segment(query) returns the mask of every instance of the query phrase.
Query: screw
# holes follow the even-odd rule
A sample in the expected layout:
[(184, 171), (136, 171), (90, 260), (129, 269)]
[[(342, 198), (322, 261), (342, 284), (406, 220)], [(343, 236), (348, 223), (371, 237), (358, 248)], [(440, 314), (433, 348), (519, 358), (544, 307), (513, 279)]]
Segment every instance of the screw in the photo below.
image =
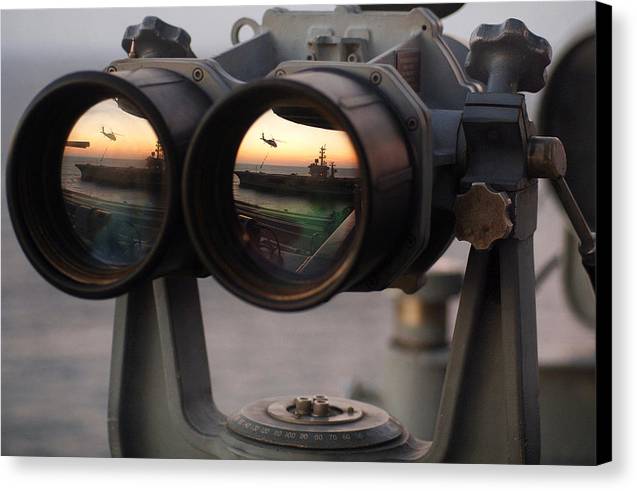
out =
[(109, 66), (106, 71), (109, 73), (112, 73), (117, 72), (117, 68), (114, 66)]
[(204, 71), (200, 68), (195, 68), (192, 73), (192, 77), (194, 81), (198, 82), (202, 80), (204, 77)]
[(286, 74), (285, 70), (281, 69), (277, 69), (275, 72), (275, 77), (282, 77)]
[(375, 85), (379, 85), (380, 84), (382, 80), (382, 76), (380, 72), (375, 71), (371, 73), (370, 78), (371, 83)]
[(409, 117), (406, 122), (407, 127), (409, 131), (413, 131), (417, 129), (419, 125), (418, 124), (418, 120), (414, 117)]
[(309, 415), (312, 411), (312, 400), (308, 397), (301, 396), (296, 398), (295, 399), (295, 414), (299, 416), (304, 416)]
[(329, 402), (325, 399), (315, 399), (312, 405), (312, 416), (323, 417), (328, 416), (329, 412)]

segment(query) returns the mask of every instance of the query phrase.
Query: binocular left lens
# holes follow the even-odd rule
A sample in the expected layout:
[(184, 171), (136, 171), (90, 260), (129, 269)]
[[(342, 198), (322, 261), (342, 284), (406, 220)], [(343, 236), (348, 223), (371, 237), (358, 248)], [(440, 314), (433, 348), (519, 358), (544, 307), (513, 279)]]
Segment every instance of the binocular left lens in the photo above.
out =
[(85, 72), (69, 75), (53, 83), (41, 92), (28, 109), (16, 133), (7, 169), (7, 194), (10, 213), (19, 240), (29, 259), (43, 276), (57, 287), (74, 295), (91, 298), (112, 297), (125, 292), (137, 281), (160, 274), (170, 268), (175, 258), (166, 258), (164, 252), (173, 235), (180, 235), (180, 186), (181, 166), (190, 135), (211, 101), (198, 87), (177, 74), (158, 69), (146, 69), (120, 74)]
[(166, 187), (167, 181), (163, 149), (157, 135), (148, 120), (125, 110), (134, 108), (133, 104), (121, 97), (102, 101), (88, 109), (75, 123), (68, 136), (61, 163), (60, 174), (63, 200), (72, 231), (87, 254), (98, 262), (111, 267), (126, 267), (141, 262), (156, 243), (166, 211)]

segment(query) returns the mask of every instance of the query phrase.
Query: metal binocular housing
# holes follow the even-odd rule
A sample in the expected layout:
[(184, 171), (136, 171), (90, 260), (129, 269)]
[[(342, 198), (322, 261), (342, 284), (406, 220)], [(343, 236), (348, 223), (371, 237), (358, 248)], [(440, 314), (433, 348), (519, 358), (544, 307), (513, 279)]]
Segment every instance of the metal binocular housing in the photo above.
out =
[[(396, 285), (412, 291), (421, 286), (423, 274), (444, 251), (454, 236), (453, 206), (465, 156), (464, 140), (460, 125), (466, 95), (480, 90), (481, 85), (466, 75), (461, 64), (467, 49), (443, 35), (440, 22), (429, 10), (416, 9), (408, 13), (364, 13), (338, 7), (337, 13), (296, 15), (293, 31), (286, 27), (292, 13), (277, 8), (267, 12), (261, 26), (240, 19), (232, 32), (247, 23), (257, 30), (253, 38), (212, 59), (195, 59), (183, 33), (169, 38), (166, 25), (154, 17), (128, 29), (123, 44), (130, 57), (112, 62), (103, 73), (80, 73), (61, 78), (42, 91), (25, 114), (14, 144), (7, 176), (11, 214), (20, 241), (37, 270), (54, 285), (74, 295), (90, 298), (106, 298), (120, 295), (145, 280), (175, 273), (211, 274), (240, 297), (269, 309), (296, 310), (322, 303), (338, 292), (379, 290)], [(269, 105), (294, 103), (291, 96), (324, 112), (348, 135), (356, 149), (361, 182), (357, 187), (355, 236), (320, 278), (274, 277), (252, 263), (237, 240), (232, 191), (232, 163), (245, 132)], [(162, 216), (153, 224), (158, 230), (138, 262), (117, 266), (86, 253), (91, 243), (77, 243), (78, 220), (71, 224), (59, 189), (60, 166), (52, 165), (65, 151), (66, 136), (81, 116), (93, 105), (107, 98), (127, 100), (149, 121), (165, 150)], [(383, 18), (385, 33), (371, 39), (371, 27), (349, 28), (351, 21)], [(337, 30), (349, 30), (346, 37), (329, 39), (313, 25), (324, 21), (335, 22)], [(283, 116), (290, 121), (304, 117), (291, 105)], [(48, 141), (34, 145), (29, 135), (45, 132)], [(302, 32), (309, 33), (308, 44), (293, 42)], [(422, 59), (425, 53), (436, 74), (429, 73)], [(326, 124), (302, 120), (309, 126)], [(318, 148), (321, 140), (307, 144)]]

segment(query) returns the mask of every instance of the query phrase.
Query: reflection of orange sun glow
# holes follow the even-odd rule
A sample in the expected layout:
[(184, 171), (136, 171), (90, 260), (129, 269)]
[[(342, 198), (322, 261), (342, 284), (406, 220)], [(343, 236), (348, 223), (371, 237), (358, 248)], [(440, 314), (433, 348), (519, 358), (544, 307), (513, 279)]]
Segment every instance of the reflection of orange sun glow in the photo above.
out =
[[(80, 117), (71, 131), (67, 139), (74, 141), (85, 141), (90, 142), (90, 146), (86, 149), (71, 147), (65, 147), (65, 155), (92, 158), (101, 157), (104, 151), (107, 158), (129, 159), (134, 160), (144, 159), (154, 150), (157, 139), (156, 134), (147, 120), (130, 114), (122, 110), (112, 98), (99, 103), (92, 107)], [(115, 142), (100, 132), (103, 126), (106, 133), (117, 133)]]
[[(237, 163), (261, 163), (267, 154), (267, 164), (272, 165), (285, 165), (304, 166), (314, 161), (317, 157), (321, 146), (326, 145), (327, 162), (334, 161), (337, 166), (344, 167), (358, 167), (358, 159), (354, 148), (346, 132), (338, 130), (329, 130), (298, 124), (277, 116), (273, 111), (269, 110), (256, 120), (247, 132), (242, 141), (237, 154)], [(273, 148), (261, 139), (263, 133), (266, 139), (274, 138), (283, 141)]]

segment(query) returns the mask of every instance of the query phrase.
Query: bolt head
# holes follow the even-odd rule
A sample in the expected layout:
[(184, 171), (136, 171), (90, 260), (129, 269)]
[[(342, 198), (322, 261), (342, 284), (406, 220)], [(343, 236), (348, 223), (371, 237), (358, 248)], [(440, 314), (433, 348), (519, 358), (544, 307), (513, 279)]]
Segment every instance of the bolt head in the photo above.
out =
[(414, 117), (409, 117), (406, 122), (408, 130), (413, 131), (415, 131), (418, 127), (418, 120)]
[(298, 416), (305, 416), (311, 414), (312, 410), (312, 400), (308, 397), (301, 396), (295, 398), (295, 414)]
[(371, 83), (375, 85), (379, 85), (382, 81), (382, 76), (380, 72), (376, 71), (375, 71), (371, 73), (370, 78)]
[(192, 73), (192, 79), (198, 82), (201, 81), (204, 77), (204, 71), (200, 68), (195, 68)]
[(329, 402), (325, 399), (314, 399), (312, 406), (312, 415), (318, 417), (325, 417), (329, 415)]

